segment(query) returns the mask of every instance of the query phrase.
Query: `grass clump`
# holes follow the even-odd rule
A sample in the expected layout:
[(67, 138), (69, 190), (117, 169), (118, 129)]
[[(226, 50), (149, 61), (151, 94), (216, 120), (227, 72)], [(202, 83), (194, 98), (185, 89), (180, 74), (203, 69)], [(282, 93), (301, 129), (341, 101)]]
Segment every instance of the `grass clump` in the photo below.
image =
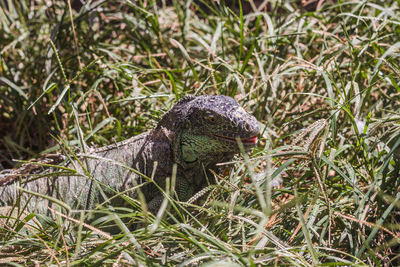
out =
[[(208, 1), (171, 1), (170, 5), (148, 1), (120, 1), (109, 2), (88, 1), (82, 5), (75, 1), (55, 1), (49, 2), (9, 1), (0, 3), (0, 160), (4, 169), (15, 165), (12, 159), (24, 159), (63, 149), (84, 150), (86, 145), (99, 146), (123, 140), (152, 128), (162, 115), (177, 99), (187, 94), (221, 94), (233, 96), (262, 123), (263, 129), (258, 146), (250, 156), (228, 164), (231, 168), (217, 176), (217, 184), (207, 188), (198, 201), (189, 203), (163, 220), (141, 213), (134, 202), (123, 214), (118, 208), (103, 218), (119, 225), (121, 233), (113, 235), (100, 231), (103, 220), (89, 225), (60, 216), (55, 222), (41, 215), (27, 214), (28, 226), (16, 219), (1, 225), (0, 263), (76, 265), (226, 265), (272, 265), (309, 266), (313, 265), (398, 266), (400, 202), (399, 183), (399, 84), (399, 7), (397, 1), (325, 1), (311, 12), (294, 1), (244, 1), (236, 3)], [(120, 216), (155, 224), (131, 231)], [(280, 176), (284, 184), (277, 189), (268, 186), (268, 181)], [(243, 12), (246, 4), (253, 8), (247, 13)]]

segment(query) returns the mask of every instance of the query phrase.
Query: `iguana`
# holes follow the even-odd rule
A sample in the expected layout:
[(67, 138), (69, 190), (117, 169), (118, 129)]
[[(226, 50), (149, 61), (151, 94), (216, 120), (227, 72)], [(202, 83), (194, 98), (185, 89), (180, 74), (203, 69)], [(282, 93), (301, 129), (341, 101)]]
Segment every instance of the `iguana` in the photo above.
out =
[[(22, 206), (26, 204), (29, 212), (48, 213), (48, 208), (55, 204), (51, 201), (39, 196), (18, 190), (19, 186), (25, 190), (53, 197), (67, 203), (72, 209), (93, 209), (94, 205), (100, 203), (118, 192), (122, 192), (131, 197), (137, 197), (137, 190), (128, 190), (136, 186), (146, 184), (140, 188), (151, 211), (156, 211), (163, 200), (163, 194), (154, 183), (165, 190), (167, 177), (172, 177), (174, 163), (177, 167), (175, 191), (179, 200), (184, 201), (189, 198), (206, 183), (207, 174), (211, 176), (210, 170), (217, 171), (216, 163), (231, 160), (235, 154), (240, 152), (238, 140), (242, 143), (245, 150), (250, 150), (257, 142), (257, 136), (259, 128), (256, 118), (248, 113), (232, 97), (222, 96), (204, 95), (199, 97), (189, 96), (181, 98), (162, 118), (154, 129), (121, 142), (100, 148), (90, 150), (84, 155), (79, 156), (80, 161), (75, 159), (63, 164), (64, 168), (57, 170), (75, 169), (76, 173), (67, 175), (53, 176), (47, 175), (45, 171), (42, 177), (24, 176), (24, 173), (16, 174), (12, 171), (7, 174), (0, 174), (0, 206), (9, 206), (14, 205), (18, 198), (21, 202)], [(155, 183), (149, 181), (150, 176)]]

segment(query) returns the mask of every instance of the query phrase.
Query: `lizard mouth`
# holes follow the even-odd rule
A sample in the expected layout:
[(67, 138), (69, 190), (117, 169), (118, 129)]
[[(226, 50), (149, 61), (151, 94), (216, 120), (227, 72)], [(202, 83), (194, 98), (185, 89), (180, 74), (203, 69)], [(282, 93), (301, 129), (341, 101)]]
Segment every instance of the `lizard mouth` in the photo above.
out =
[[(257, 136), (252, 136), (254, 137), (246, 138), (239, 138), (241, 142), (245, 145), (254, 145), (256, 144), (258, 140)], [(237, 143), (237, 139), (235, 138), (228, 137), (215, 134), (213, 135), (217, 137), (217, 138), (232, 142)]]

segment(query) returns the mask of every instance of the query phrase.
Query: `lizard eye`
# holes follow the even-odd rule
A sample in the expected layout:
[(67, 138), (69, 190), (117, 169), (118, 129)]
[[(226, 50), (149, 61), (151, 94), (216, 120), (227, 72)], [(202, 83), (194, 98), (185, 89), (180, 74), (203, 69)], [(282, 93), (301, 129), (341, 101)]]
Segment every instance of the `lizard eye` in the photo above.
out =
[(211, 123), (215, 123), (218, 122), (218, 118), (215, 116), (211, 114), (207, 114), (209, 115), (205, 115), (204, 118), (205, 120)]

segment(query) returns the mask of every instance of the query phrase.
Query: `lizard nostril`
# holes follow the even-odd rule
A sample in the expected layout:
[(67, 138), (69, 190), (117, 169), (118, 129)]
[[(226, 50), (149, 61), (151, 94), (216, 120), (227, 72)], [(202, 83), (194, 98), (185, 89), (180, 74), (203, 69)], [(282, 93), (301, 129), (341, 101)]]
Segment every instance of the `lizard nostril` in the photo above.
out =
[(250, 127), (250, 123), (249, 125), (246, 121), (243, 125), (244, 129), (249, 132), (253, 130), (251, 126)]

